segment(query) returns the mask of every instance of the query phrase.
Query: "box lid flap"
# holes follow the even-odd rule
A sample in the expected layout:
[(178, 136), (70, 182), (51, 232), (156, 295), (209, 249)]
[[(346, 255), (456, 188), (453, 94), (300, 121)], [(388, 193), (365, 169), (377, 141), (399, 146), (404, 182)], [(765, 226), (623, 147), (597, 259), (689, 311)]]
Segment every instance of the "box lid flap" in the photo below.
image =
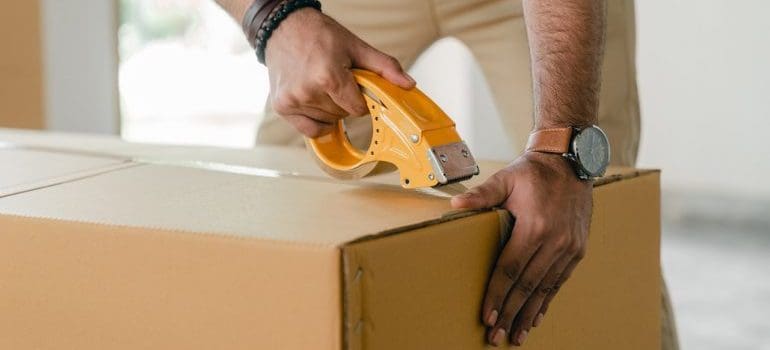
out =
[(192, 162), (225, 164), (252, 167), (306, 175), (326, 175), (310, 160), (305, 152), (297, 152), (297, 147), (288, 147), (259, 145), (259, 147), (247, 149), (239, 149), (205, 146), (174, 145), (126, 142), (115, 136), (29, 130), (7, 129), (0, 128), (0, 142), (22, 148), (117, 157), (132, 159), (138, 161), (186, 163)]
[(375, 184), (347, 184), (298, 178), (280, 178), (234, 174), (183, 167), (156, 165), (143, 165), (0, 199), (0, 213), (125, 226), (134, 226), (207, 233), (216, 233), (274, 240), (329, 245), (338, 245), (365, 235), (440, 217), (450, 209), (448, 200), (394, 187)]
[[(81, 153), (100, 154), (112, 157), (130, 158), (140, 162), (154, 162), (203, 167), (211, 166), (222, 170), (223, 165), (232, 165), (276, 172), (284, 174), (329, 178), (312, 160), (306, 150), (296, 147), (286, 147), (263, 145), (250, 149), (235, 149), (207, 146), (189, 146), (137, 143), (123, 141), (113, 136), (57, 132), (45, 132), (30, 130), (4, 129), (0, 127), (0, 142), (36, 149)], [(466, 182), (469, 187), (478, 185), (491, 174), (505, 166), (506, 162), (478, 160), (482, 173)], [(637, 176), (639, 169), (610, 167), (605, 178), (597, 180), (596, 186), (624, 178)], [(391, 173), (367, 177), (360, 181), (364, 182), (390, 184), (398, 184), (398, 174)]]
[[(140, 145), (97, 139), (92, 142), (109, 145), (113, 150), (122, 149), (123, 154), (141, 152), (152, 163), (139, 165), (0, 199), (0, 213), (116, 225), (223, 234), (262, 239), (337, 246), (366, 237), (397, 232), (401, 228), (441, 221), (452, 211), (448, 198), (400, 188), (395, 173), (373, 176), (351, 183), (330, 178), (318, 169), (305, 150), (296, 148), (259, 147), (253, 150), (229, 150), (210, 147), (193, 147)], [(476, 185), (506, 165), (501, 162), (480, 161), (482, 174), (467, 182), (468, 186)], [(82, 159), (72, 155), (44, 153), (32, 163), (45, 164), (49, 156), (76, 165), (91, 159), (85, 155)], [(598, 185), (638, 174), (637, 170), (612, 168), (608, 179), (598, 181)], [(58, 144), (39, 137), (33, 147), (56, 148)], [(205, 161), (189, 162), (197, 156)]]
[(0, 174), (0, 197), (8, 196), (14, 194), (60, 183), (118, 168), (128, 165), (129, 160), (115, 157), (107, 157), (73, 154), (7, 147), (0, 145), (0, 162), (2, 170)]

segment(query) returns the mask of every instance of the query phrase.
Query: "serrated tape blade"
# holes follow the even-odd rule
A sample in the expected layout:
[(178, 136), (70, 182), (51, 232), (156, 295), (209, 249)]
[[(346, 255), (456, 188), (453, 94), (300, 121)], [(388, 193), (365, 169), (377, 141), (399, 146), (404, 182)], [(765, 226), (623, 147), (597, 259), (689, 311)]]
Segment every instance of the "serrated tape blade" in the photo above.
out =
[(465, 193), (468, 189), (464, 184), (457, 182), (459, 183), (454, 183), (440, 186), (424, 188), (419, 188), (415, 190), (433, 196), (441, 197), (450, 198), (457, 195)]

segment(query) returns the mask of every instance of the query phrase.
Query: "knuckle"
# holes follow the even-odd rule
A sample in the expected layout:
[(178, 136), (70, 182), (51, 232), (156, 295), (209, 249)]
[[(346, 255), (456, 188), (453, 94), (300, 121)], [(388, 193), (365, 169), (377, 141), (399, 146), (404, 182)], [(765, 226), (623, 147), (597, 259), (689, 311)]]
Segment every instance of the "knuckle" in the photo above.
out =
[(286, 93), (279, 92), (274, 96), (272, 101), (273, 109), (280, 114), (290, 114), (295, 107), (296, 107), (297, 103), (296, 99), (292, 96)]
[(577, 261), (581, 261), (585, 258), (587, 251), (585, 246), (580, 246), (577, 250), (575, 254), (575, 259), (579, 260)]
[(309, 104), (313, 99), (316, 90), (311, 87), (306, 87), (295, 90), (292, 96), (291, 101), (296, 108), (304, 104)]
[(351, 96), (350, 102), (350, 106), (346, 110), (350, 115), (355, 117), (367, 115), (369, 112), (369, 110), (365, 103), (359, 98), (356, 96)]
[(554, 287), (552, 286), (543, 286), (538, 289), (538, 290), (543, 296), (548, 295), (553, 291)]
[(520, 280), (514, 287), (514, 289), (524, 296), (528, 296), (532, 294), (534, 291), (536, 287), (532, 281), (526, 280)]
[(511, 282), (516, 282), (520, 269), (519, 263), (513, 262), (508, 262), (506, 263), (501, 263), (496, 266), (496, 270), (500, 272), (506, 278)]
[(581, 255), (585, 254), (580, 252), (583, 251), (583, 245), (579, 240), (573, 239), (570, 245), (569, 246), (569, 252), (574, 254), (576, 257), (583, 258), (579, 255)]
[(388, 55), (385, 56), (385, 61), (390, 65), (395, 67), (399, 69), (401, 69), (401, 67), (400, 63), (395, 57)]
[(322, 74), (318, 80), (318, 85), (323, 89), (327, 91), (336, 91), (340, 88), (340, 84), (339, 80), (334, 77), (330, 74)]
[(510, 331), (516, 316), (516, 310), (514, 310), (510, 308), (506, 308), (501, 315), (498, 324), (507, 331)]
[(536, 237), (541, 238), (545, 236), (550, 230), (550, 220), (542, 216), (538, 216), (533, 218), (531, 222), (531, 228), (533, 233)]
[(319, 124), (315, 123), (306, 123), (299, 127), (300, 132), (301, 132), (305, 135), (311, 138), (315, 138), (319, 137), (323, 135), (323, 129)]
[(359, 101), (359, 103), (355, 105), (355, 111), (357, 114), (357, 116), (362, 116), (367, 114), (370, 112), (369, 109), (365, 103)]
[(572, 237), (568, 235), (565, 235), (556, 240), (555, 244), (555, 248), (558, 253), (563, 253), (568, 251), (575, 252), (573, 251), (572, 251), (574, 243)]

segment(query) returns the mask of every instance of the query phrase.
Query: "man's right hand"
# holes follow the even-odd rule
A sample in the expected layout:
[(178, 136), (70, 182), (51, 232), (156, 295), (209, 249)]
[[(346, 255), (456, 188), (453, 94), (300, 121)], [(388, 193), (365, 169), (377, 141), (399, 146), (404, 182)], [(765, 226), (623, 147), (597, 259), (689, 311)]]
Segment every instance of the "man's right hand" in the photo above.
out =
[(271, 102), (274, 110), (285, 118), (300, 132), (309, 137), (318, 137), (332, 131), (336, 121), (347, 116), (363, 116), (369, 112), (351, 71), (354, 67), (372, 71), (404, 89), (412, 89), (416, 83), (402, 68), (396, 59), (375, 49), (356, 36), (333, 19), (314, 9), (307, 8), (292, 12), (279, 26), (268, 41), (266, 48), (266, 63), (269, 72), (271, 89)]

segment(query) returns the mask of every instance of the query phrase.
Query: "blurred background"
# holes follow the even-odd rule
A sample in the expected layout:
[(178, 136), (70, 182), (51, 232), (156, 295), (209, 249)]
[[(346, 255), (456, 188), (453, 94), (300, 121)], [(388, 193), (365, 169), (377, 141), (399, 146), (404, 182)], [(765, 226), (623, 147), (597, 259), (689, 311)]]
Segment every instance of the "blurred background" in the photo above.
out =
[[(732, 2), (712, 0), (637, 0), (637, 63), (643, 127), (639, 166), (663, 169), (663, 268), (673, 299), (683, 349), (770, 349), (770, 153), (766, 131), (770, 129), (770, 22), (766, 20), (770, 2), (755, 0)], [(8, 83), (1, 86), (0, 97), (14, 99), (15, 104), (0, 103), (0, 125), (7, 127), (47, 128), (52, 130), (117, 134), (128, 140), (141, 142), (208, 145), (243, 148), (251, 147), (269, 89), (266, 69), (259, 65), (236, 24), (210, 0), (45, 0), (1, 5), (15, 11), (0, 11), (0, 39), (12, 45), (4, 53), (5, 67), (21, 66), (29, 68), (2, 71)], [(479, 157), (509, 160), (516, 156), (504, 145), (482, 141), (504, 138), (489, 91), (469, 51), (459, 42), (448, 37), (430, 48), (411, 70), (419, 85), (456, 120), (461, 133)], [(455, 72), (449, 85), (443, 73)], [(21, 119), (5, 120), (6, 115), (27, 116)]]

